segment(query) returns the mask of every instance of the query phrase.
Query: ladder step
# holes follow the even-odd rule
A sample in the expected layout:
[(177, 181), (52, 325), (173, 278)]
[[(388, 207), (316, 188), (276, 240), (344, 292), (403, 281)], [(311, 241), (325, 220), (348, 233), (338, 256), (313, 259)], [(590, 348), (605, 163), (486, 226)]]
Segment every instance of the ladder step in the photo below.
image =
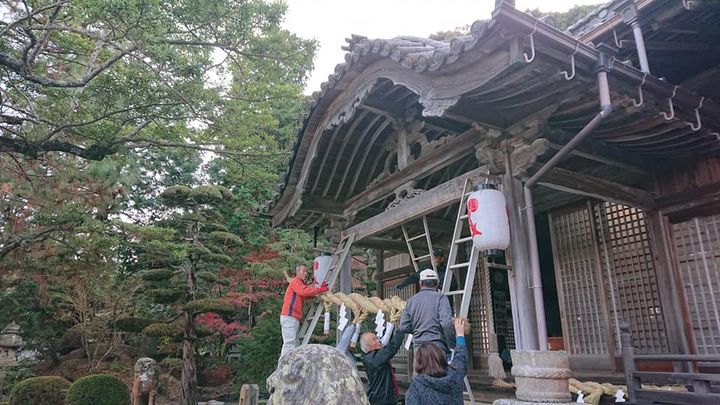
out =
[(408, 242), (412, 241), (425, 237), (426, 235), (424, 232), (423, 234), (410, 238), (407, 240)]
[(443, 294), (448, 295), (459, 295), (464, 294), (464, 290), (455, 290), (457, 291), (452, 291), (446, 292)]
[(460, 215), (460, 220), (464, 220), (468, 218), (468, 216), (469, 215), (465, 214), (461, 216)]
[(468, 267), (470, 263), (471, 262), (466, 262), (464, 263), (457, 264), (450, 266), (449, 265), (449, 269), (461, 268)]
[(513, 269), (512, 266), (508, 265), (491, 263), (488, 263), (486, 267), (500, 269), (511, 270)]
[(432, 253), (418, 257), (415, 258), (415, 261), (418, 261), (426, 259), (431, 257), (432, 255)]
[(471, 241), (472, 241), (472, 236), (468, 236), (470, 237), (465, 237), (457, 240), (453, 243), (457, 244), (460, 244), (465, 243)]

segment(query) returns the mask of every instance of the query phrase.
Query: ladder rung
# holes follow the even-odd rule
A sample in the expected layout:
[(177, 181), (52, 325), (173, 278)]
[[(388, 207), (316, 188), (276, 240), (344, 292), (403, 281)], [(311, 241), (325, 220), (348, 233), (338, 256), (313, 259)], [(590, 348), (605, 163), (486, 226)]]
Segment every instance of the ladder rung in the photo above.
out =
[(407, 240), (408, 242), (412, 241), (425, 237), (426, 235), (424, 232), (423, 234), (410, 238)]
[(415, 258), (415, 261), (418, 261), (426, 259), (431, 257), (432, 255), (432, 253), (418, 257)]
[(460, 244), (465, 243), (471, 241), (472, 241), (472, 236), (470, 236), (468, 237), (462, 238), (455, 241), (455, 244)]
[(511, 270), (513, 269), (512, 266), (508, 265), (491, 263), (488, 263), (487, 267), (492, 268), (500, 269)]
[(469, 266), (470, 262), (466, 262), (464, 263), (457, 264), (450, 266), (449, 265), (449, 269), (451, 269), (467, 267)]
[(464, 290), (455, 290), (457, 291), (452, 291), (446, 292), (443, 294), (448, 295), (457, 295), (464, 294)]
[(465, 214), (461, 216), (460, 215), (460, 220), (464, 220), (468, 218), (468, 216), (469, 215)]

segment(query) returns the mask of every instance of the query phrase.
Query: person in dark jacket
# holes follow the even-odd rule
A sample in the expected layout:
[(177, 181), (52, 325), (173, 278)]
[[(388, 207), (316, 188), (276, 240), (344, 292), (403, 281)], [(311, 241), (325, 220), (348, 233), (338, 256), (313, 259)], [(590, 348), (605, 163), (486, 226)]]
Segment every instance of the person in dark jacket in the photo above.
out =
[(390, 362), (402, 345), (404, 334), (400, 332), (395, 332), (385, 348), (373, 332), (368, 332), (361, 336), (360, 343), (362, 352), (361, 356), (361, 360), (368, 378), (368, 399), (371, 405), (396, 405), (398, 398), (398, 388), (393, 369)]
[[(444, 261), (444, 257), (445, 253), (443, 249), (439, 248), (433, 248), (433, 260), (439, 276), (440, 286), (441, 287), (444, 280), (446, 269), (446, 265)], [(396, 289), (402, 289), (419, 281), (419, 273), (414, 272), (399, 284), (396, 287)], [(458, 288), (458, 283), (453, 275), (450, 282), (450, 291), (456, 291)], [(454, 300), (453, 296), (447, 296), (451, 307), (454, 311)]]
[(422, 345), (415, 351), (413, 367), (416, 375), (405, 395), (405, 401), (407, 405), (452, 405), (464, 403), (464, 379), (467, 369), (468, 357), (464, 334), (465, 320), (457, 317), (454, 322), (456, 337), (456, 350), (452, 362), (448, 365), (445, 352), (436, 345), (427, 343)]
[(444, 350), (448, 356), (455, 343), (455, 338), (453, 327), (452, 313), (448, 299), (443, 293), (437, 291), (438, 283), (438, 275), (431, 269), (425, 269), (420, 274), (421, 291), (408, 299), (400, 321), (400, 331), (413, 335), (412, 340), (413, 347), (417, 348), (424, 343), (434, 343)]

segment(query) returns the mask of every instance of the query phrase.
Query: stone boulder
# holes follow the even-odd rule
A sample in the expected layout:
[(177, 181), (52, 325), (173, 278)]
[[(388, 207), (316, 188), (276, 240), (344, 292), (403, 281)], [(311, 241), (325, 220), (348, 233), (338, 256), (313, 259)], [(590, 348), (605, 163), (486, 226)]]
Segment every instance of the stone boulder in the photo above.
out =
[(277, 368), (267, 380), (267, 388), (271, 395), (268, 401), (268, 405), (361, 404), (368, 404), (364, 386), (356, 369), (350, 362), (346, 355), (336, 348), (325, 345), (306, 345), (291, 350), (284, 356), (280, 358)]

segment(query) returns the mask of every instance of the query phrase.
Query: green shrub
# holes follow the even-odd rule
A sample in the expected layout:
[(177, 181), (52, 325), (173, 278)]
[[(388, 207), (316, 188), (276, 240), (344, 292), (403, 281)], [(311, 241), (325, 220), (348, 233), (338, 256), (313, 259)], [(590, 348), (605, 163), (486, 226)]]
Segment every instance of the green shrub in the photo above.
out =
[(79, 379), (71, 385), (68, 391), (65, 404), (68, 405), (96, 405), (100, 404), (107, 405), (130, 405), (130, 396), (127, 388), (124, 382), (112, 375), (98, 374), (84, 377)]
[(70, 382), (61, 377), (53, 376), (42, 376), (27, 379), (15, 384), (10, 394), (9, 405), (63, 405), (66, 394), (70, 386)]

